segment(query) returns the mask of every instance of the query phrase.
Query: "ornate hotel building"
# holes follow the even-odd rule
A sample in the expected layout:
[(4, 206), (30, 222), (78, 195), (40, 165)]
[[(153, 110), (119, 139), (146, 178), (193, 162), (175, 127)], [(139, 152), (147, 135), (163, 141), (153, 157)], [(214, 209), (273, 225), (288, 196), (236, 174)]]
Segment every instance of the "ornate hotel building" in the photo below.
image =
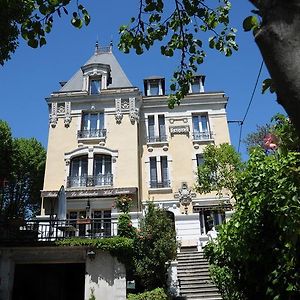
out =
[[(75, 230), (74, 235), (85, 234), (86, 227), (75, 220), (101, 218), (115, 222), (119, 213), (112, 205), (117, 196), (128, 195), (134, 199), (131, 215), (136, 223), (149, 200), (168, 211), (174, 220), (178, 238), (183, 246), (193, 246), (198, 244), (201, 237), (205, 237), (211, 226), (221, 223), (224, 219), (224, 210), (219, 208), (224, 205), (224, 196), (222, 200), (214, 193), (202, 195), (194, 190), (197, 168), (202, 161), (203, 148), (209, 144), (230, 143), (226, 114), (226, 106), (228, 99), (223, 92), (208, 92), (204, 90), (205, 76), (196, 76), (188, 94), (180, 105), (171, 110), (167, 104), (168, 97), (165, 93), (165, 81), (163, 77), (152, 76), (143, 80), (143, 91), (132, 85), (113, 54), (111, 47), (96, 47), (95, 52), (87, 62), (66, 82), (61, 82), (60, 90), (52, 93), (46, 100), (49, 107), (50, 121), (46, 167), (44, 185), (42, 192), (41, 218), (58, 215), (58, 191), (64, 186), (66, 198), (66, 218), (74, 221)], [(102, 228), (102, 234), (111, 234), (114, 227), (107, 223)]]

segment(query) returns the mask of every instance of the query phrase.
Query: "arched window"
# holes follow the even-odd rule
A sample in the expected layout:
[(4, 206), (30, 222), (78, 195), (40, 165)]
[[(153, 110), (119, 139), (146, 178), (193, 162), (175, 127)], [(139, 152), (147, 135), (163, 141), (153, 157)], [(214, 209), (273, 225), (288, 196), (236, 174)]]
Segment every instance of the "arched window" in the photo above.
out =
[(112, 185), (113, 181), (112, 170), (112, 159), (110, 155), (100, 154), (98, 154), (94, 156), (94, 169), (93, 167), (94, 182), (96, 186), (108, 185)]
[(68, 179), (68, 187), (86, 186), (87, 181), (88, 169), (88, 157), (86, 156), (78, 156), (80, 157), (76, 157), (71, 160), (70, 169), (70, 173)]

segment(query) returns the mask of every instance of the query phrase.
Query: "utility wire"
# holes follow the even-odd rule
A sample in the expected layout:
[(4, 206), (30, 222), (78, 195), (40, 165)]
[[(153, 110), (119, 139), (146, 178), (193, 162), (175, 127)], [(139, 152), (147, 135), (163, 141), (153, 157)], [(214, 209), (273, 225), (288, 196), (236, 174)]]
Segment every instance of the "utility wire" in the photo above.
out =
[(253, 101), (256, 90), (261, 73), (264, 62), (262, 60), (259, 70), (254, 87), (251, 95), (250, 100), (247, 107), (246, 111), (242, 120), (240, 124), (239, 140), (238, 147), (238, 152), (240, 151), (240, 147), (242, 136), (242, 131), (243, 125), (247, 116), (251, 105)]

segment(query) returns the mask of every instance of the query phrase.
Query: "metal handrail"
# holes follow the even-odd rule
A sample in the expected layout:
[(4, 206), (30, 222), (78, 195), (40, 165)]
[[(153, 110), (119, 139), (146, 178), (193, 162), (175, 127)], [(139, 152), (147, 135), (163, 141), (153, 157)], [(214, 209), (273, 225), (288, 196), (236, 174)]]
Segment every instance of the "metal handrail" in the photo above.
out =
[(147, 142), (149, 143), (162, 142), (166, 142), (167, 140), (167, 135), (160, 135), (158, 136), (148, 136), (147, 138)]
[(203, 132), (198, 131), (194, 131), (193, 134), (193, 140), (211, 140), (212, 138), (212, 132), (210, 131), (201, 131)]
[(170, 180), (156, 181), (158, 180), (151, 180), (150, 183), (150, 188), (166, 188), (170, 187)]
[(88, 130), (78, 130), (77, 135), (78, 138), (105, 138), (106, 136), (107, 130), (105, 129), (92, 129)]
[(113, 184), (113, 174), (108, 173), (106, 174), (101, 174), (94, 176), (68, 176), (67, 179), (67, 186), (68, 188), (75, 187), (81, 187), (100, 186), (112, 186)]
[(56, 219), (38, 220), (35, 219), (31, 220), (25, 220), (18, 224), (12, 224), (8, 222), (2, 227), (5, 228), (5, 234), (0, 235), (0, 243), (15, 242), (25, 243), (28, 242), (53, 242), (57, 240), (73, 237), (92, 238), (103, 238), (115, 236), (117, 235), (117, 223), (113, 223), (111, 218), (81, 218), (79, 219), (70, 219), (60, 220)]

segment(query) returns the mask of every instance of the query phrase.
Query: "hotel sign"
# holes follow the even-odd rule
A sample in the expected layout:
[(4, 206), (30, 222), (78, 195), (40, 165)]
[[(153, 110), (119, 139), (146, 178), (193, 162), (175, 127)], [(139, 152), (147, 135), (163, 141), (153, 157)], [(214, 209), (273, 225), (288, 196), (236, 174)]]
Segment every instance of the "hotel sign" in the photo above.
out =
[(183, 125), (181, 126), (170, 126), (169, 128), (171, 135), (178, 134), (188, 134), (190, 130), (189, 126), (187, 125)]
[[(133, 194), (137, 193), (137, 188), (131, 188), (133, 187), (129, 188), (111, 188), (103, 189), (83, 190), (66, 190), (66, 197), (69, 198), (79, 198), (106, 197), (110, 197), (127, 194)], [(58, 191), (41, 191), (41, 196), (45, 198), (56, 198), (58, 195)]]

